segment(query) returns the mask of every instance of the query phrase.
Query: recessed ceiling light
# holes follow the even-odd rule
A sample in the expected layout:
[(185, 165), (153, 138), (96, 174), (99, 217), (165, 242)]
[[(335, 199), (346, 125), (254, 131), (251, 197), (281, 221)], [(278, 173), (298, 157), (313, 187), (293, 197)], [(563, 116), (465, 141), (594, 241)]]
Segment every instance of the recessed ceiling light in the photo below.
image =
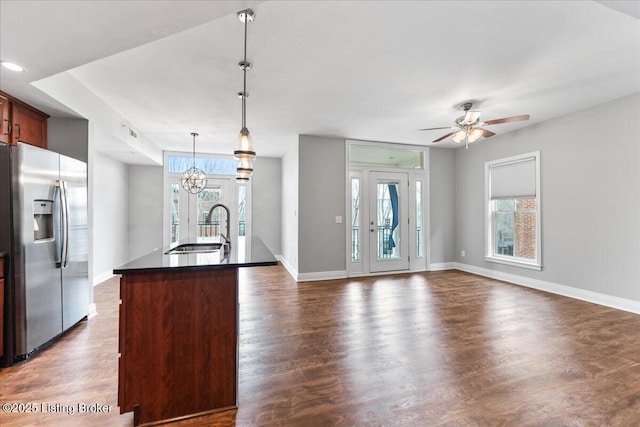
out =
[(4, 67), (10, 70), (18, 72), (24, 72), (25, 70), (24, 68), (17, 64), (10, 62), (2, 61), (1, 63), (3, 67)]

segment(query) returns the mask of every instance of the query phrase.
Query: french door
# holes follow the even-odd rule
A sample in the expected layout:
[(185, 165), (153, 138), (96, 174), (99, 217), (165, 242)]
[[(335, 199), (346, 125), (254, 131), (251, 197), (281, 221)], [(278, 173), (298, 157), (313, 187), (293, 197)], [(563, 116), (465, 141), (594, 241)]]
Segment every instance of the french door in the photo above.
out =
[(210, 210), (214, 205), (219, 203), (228, 207), (230, 211), (230, 222), (237, 218), (237, 206), (235, 192), (235, 187), (231, 182), (231, 178), (216, 178), (208, 177), (206, 187), (199, 194), (192, 194), (182, 189), (179, 178), (174, 178), (168, 187), (170, 204), (169, 243), (173, 243), (186, 239), (190, 242), (205, 242), (219, 238), (220, 232), (226, 236), (228, 228), (233, 247), (237, 238), (238, 230), (233, 230), (233, 223), (227, 224), (226, 212), (221, 208), (216, 209), (212, 214), (209, 222), (207, 218)]
[(409, 215), (408, 200), (408, 173), (369, 172), (369, 219), (368, 224), (365, 228), (369, 237), (369, 272), (383, 272), (409, 269), (409, 253), (408, 222)]

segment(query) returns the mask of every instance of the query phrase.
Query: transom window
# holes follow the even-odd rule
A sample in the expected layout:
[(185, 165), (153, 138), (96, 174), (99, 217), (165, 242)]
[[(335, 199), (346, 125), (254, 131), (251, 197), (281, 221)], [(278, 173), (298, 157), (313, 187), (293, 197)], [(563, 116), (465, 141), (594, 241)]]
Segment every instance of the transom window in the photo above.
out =
[(193, 166), (194, 162), (196, 167), (202, 170), (208, 175), (226, 175), (235, 176), (237, 172), (237, 160), (233, 159), (217, 158), (197, 157), (194, 159), (193, 157), (174, 155), (168, 155), (167, 160), (167, 172), (170, 174), (181, 174), (186, 170)]

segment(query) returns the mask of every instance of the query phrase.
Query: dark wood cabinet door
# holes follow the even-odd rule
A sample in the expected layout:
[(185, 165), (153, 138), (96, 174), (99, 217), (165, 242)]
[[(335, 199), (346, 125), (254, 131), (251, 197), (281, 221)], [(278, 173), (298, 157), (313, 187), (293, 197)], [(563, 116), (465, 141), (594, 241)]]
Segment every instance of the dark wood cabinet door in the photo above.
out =
[(134, 425), (172, 419), (237, 407), (238, 355), (238, 302), (237, 267), (212, 271), (130, 273), (121, 276), (120, 346), (118, 401), (121, 413), (134, 411)]
[(11, 130), (10, 123), (10, 117), (9, 102), (7, 98), (1, 95), (0, 96), (0, 142), (9, 143), (10, 139), (9, 135)]
[(46, 139), (47, 133), (47, 117), (42, 115), (38, 112), (28, 107), (17, 103), (13, 103), (11, 112), (12, 120), (12, 131), (11, 133), (12, 139), (11, 143), (15, 144), (19, 142), (23, 142), (44, 148), (48, 148)]

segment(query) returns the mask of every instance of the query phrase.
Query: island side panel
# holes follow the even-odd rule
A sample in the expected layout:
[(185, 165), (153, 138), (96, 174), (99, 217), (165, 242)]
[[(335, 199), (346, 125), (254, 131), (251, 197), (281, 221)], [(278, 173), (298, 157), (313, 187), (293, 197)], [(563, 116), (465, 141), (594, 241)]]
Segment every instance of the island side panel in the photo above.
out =
[(174, 418), (217, 409), (236, 406), (237, 394), (238, 304), (237, 268), (212, 270), (124, 274), (121, 280), (122, 316), (121, 332), (124, 336), (121, 352), (120, 377), (121, 412), (129, 412), (139, 405), (139, 422), (143, 423)]

